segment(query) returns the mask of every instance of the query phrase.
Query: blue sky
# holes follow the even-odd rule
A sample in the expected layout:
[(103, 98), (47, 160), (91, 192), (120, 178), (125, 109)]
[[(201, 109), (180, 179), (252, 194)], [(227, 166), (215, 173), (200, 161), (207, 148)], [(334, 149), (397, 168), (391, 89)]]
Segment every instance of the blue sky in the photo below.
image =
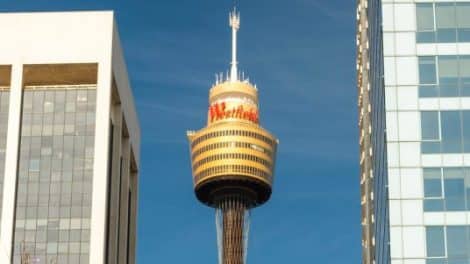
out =
[[(259, 87), (262, 125), (279, 137), (280, 141), (273, 196), (270, 202), (252, 213), (252, 224), (247, 263), (322, 263), (339, 264), (359, 262), (361, 253), (358, 151), (355, 68), (355, 1), (333, 0), (239, 0), (242, 21), (239, 37), (239, 65)], [(209, 88), (214, 81), (214, 73), (228, 70), (230, 58), (230, 29), (227, 24), (232, 1), (210, 0), (138, 0), (130, 1), (72, 0), (62, 1), (28, 0), (16, 1), (0, 0), (0, 11), (86, 10), (115, 9), (143, 133), (139, 204), (138, 263), (217, 263), (214, 211), (200, 205), (193, 195), (188, 146), (185, 135), (186, 130), (202, 128), (205, 124)]]

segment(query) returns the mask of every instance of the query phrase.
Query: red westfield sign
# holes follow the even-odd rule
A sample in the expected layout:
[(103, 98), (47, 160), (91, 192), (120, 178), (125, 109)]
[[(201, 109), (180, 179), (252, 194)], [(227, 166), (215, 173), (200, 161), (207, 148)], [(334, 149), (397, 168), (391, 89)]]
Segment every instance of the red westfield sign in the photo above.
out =
[(220, 103), (215, 103), (209, 107), (209, 117), (211, 122), (223, 119), (230, 118), (236, 118), (248, 120), (257, 124), (259, 120), (258, 111), (254, 109), (245, 110), (243, 105), (238, 105), (240, 106), (228, 109), (225, 102)]

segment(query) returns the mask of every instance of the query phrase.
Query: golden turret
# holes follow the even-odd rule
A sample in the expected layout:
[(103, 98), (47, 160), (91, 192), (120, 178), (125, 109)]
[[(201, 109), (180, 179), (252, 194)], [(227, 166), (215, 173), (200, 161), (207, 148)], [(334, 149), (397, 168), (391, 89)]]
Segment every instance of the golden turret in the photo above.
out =
[(259, 126), (258, 96), (256, 88), (247, 81), (227, 81), (214, 86), (210, 91), (207, 127), (195, 132), (187, 132), (191, 147), (191, 156), (194, 182), (196, 195), (200, 201), (210, 206), (217, 207), (216, 198), (219, 188), (225, 189), (227, 184), (232, 188), (239, 188), (241, 192), (247, 192), (252, 198), (249, 208), (266, 202), (270, 198), (277, 142), (276, 138), (267, 131)]
[(220, 264), (244, 264), (247, 234), (248, 210), (264, 203), (269, 200), (272, 191), (273, 175), (278, 140), (269, 132), (259, 125), (258, 90), (247, 80), (241, 80), (237, 71), (236, 50), (236, 34), (240, 24), (239, 13), (233, 12), (230, 16), (230, 24), (232, 28), (233, 41), (231, 70), (225, 81), (217, 80), (215, 85), (210, 89), (209, 98), (209, 107), (207, 117), (207, 126), (199, 131), (191, 131), (187, 133), (191, 150), (192, 171), (195, 193), (199, 201), (217, 209), (219, 250)]

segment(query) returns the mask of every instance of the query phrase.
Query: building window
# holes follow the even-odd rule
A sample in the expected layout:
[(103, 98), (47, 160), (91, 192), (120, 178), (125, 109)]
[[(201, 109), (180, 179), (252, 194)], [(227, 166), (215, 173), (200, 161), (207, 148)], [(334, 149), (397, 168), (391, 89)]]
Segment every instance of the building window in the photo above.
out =
[(437, 257), (441, 258), (445, 257), (445, 241), (444, 228), (442, 227), (426, 227), (426, 233), (427, 257)]
[(427, 226), (426, 229), (427, 264), (470, 264), (470, 226)]
[(21, 263), (21, 259), (29, 258), (38, 263), (89, 263), (89, 251), (93, 168), (96, 86), (87, 87), (81, 86), (25, 88), (23, 96), (18, 178), (14, 235), (14, 263)]
[(436, 21), (435, 21), (437, 32), (436, 38), (437, 42), (457, 42), (456, 29), (456, 14), (455, 3), (439, 3), (435, 5)]
[(439, 42), (443, 43), (460, 42), (470, 42), (470, 15), (470, 3), (456, 3), (450, 2), (448, 3), (420, 3), (416, 5), (417, 27), (417, 36), (416, 38), (418, 43), (434, 43)]
[(420, 82), (419, 97), (453, 97), (470, 96), (470, 56), (466, 55), (465, 56), (448, 55), (444, 56), (425, 56), (419, 57), (419, 80)]
[(432, 4), (417, 4), (416, 8), (417, 14), (417, 42), (434, 42), (435, 29), (434, 18), (434, 8)]
[(470, 11), (470, 3), (456, 3), (457, 7), (456, 9), (457, 21), (457, 30), (458, 38), (459, 42), (470, 42), (470, 15), (469, 17)]
[(0, 223), (1, 221), (1, 215), (3, 200), (3, 185), (5, 169), (5, 157), (6, 153), (7, 133), (8, 123), (9, 101), (9, 91), (7, 90), (0, 89)]
[(447, 153), (470, 153), (470, 110), (464, 111), (425, 111), (421, 112), (421, 132), (422, 136), (421, 151), (424, 154)]
[(425, 212), (448, 211), (470, 211), (470, 168), (464, 168), (458, 167), (452, 168), (423, 168), (424, 188), (424, 202), (423, 206)]

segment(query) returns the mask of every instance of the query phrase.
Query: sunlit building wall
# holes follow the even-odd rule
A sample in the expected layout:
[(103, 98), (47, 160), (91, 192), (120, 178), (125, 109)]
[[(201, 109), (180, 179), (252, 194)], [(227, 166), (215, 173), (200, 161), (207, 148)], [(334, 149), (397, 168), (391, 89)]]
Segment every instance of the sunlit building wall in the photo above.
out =
[(140, 137), (139, 127), (113, 12), (7, 13), (0, 14), (0, 80), (0, 249), (0, 263), (43, 264), (135, 263), (135, 237)]
[(383, 56), (381, 26), (382, 22), (381, 11), (381, 1), (358, 1), (357, 18), (357, 61), (358, 99), (360, 146), (360, 166), (361, 170), (360, 177), (361, 194), (362, 256), (364, 263), (379, 263), (386, 264), (390, 263), (389, 230), (389, 220), (388, 195), (387, 146), (385, 140), (385, 102), (383, 76)]
[[(366, 27), (382, 27), (377, 33), (383, 37), (383, 65), (376, 67), (364, 60), (358, 60), (360, 67), (373, 72), (384, 70), (383, 81), (384, 87), (359, 83), (360, 97), (364, 94), (360, 89), (384, 89), (386, 117), (386, 140), (388, 171), (388, 203), (379, 203), (389, 209), (390, 259), (392, 264), (470, 264), (470, 15), (470, 1), (443, 1), (381, 0), (381, 8), (372, 1), (358, 1), (358, 21), (367, 19), (364, 14), (381, 10), (382, 23), (368, 19)], [(364, 252), (372, 252), (375, 245), (385, 241), (379, 241), (375, 233), (370, 237), (363, 237)], [(363, 204), (374, 204), (379, 186), (368, 190)], [(374, 44), (370, 38), (367, 42), (358, 42), (358, 50), (369, 50)], [(364, 263), (387, 263), (377, 256), (364, 259)], [(381, 112), (372, 101), (365, 113)], [(372, 215), (370, 224), (377, 225), (380, 215)], [(381, 154), (371, 152), (371, 157)]]

